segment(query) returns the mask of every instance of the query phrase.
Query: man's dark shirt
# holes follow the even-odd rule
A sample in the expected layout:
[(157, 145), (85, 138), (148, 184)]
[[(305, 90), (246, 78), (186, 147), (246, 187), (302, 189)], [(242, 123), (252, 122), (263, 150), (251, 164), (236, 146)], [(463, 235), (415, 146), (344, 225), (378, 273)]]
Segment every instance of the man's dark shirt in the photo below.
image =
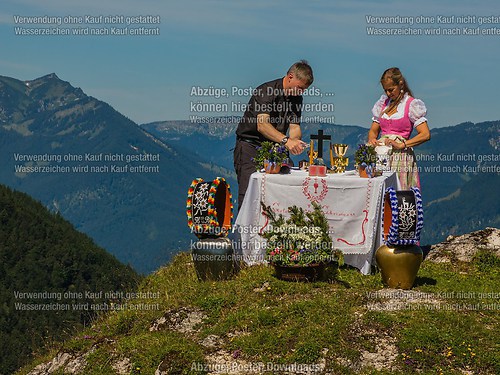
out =
[(290, 123), (300, 124), (301, 110), (303, 100), (302, 96), (285, 96), (283, 92), (283, 77), (263, 84), (256, 88), (250, 100), (236, 131), (237, 137), (242, 138), (260, 143), (267, 140), (257, 129), (257, 114), (270, 114), (270, 122), (277, 130), (286, 135), (289, 127)]

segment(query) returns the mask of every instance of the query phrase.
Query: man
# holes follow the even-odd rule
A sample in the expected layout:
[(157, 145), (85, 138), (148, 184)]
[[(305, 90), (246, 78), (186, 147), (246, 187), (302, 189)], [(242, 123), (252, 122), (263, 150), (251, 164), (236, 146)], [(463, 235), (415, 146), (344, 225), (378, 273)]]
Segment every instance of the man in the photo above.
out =
[(253, 159), (256, 155), (258, 146), (264, 141), (270, 141), (282, 144), (294, 155), (300, 154), (308, 144), (301, 141), (301, 135), (300, 123), (303, 91), (313, 83), (313, 72), (307, 61), (303, 60), (292, 65), (287, 72), (286, 76), (263, 84), (255, 89), (236, 131), (236, 145), (234, 151), (234, 164), (238, 179), (239, 190), (238, 195), (238, 204), (240, 208), (248, 186), (250, 175), (257, 170)]

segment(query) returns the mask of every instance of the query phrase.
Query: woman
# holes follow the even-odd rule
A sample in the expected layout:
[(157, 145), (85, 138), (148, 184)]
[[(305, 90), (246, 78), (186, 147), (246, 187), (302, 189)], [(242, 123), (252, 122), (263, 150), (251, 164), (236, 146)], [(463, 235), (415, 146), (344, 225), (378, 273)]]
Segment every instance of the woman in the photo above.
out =
[[(420, 188), (420, 184), (413, 147), (417, 146), (429, 140), (431, 136), (427, 121), (425, 104), (420, 99), (415, 99), (404, 77), (398, 68), (394, 67), (386, 70), (382, 75), (380, 81), (385, 93), (375, 104), (372, 110), (373, 115), (371, 127), (368, 134), (368, 143), (375, 146), (380, 145), (392, 146), (392, 152), (390, 158), (390, 169), (396, 172), (398, 179), (398, 189), (407, 190), (414, 186)], [(413, 138), (409, 138), (414, 127), (418, 132)], [(377, 140), (380, 133), (381, 138)]]

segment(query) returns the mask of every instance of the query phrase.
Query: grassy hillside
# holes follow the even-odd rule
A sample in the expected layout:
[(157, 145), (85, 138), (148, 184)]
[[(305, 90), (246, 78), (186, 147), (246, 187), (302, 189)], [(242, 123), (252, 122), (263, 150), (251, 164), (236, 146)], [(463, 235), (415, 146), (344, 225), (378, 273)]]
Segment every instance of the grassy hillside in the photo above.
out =
[(423, 262), (413, 291), (383, 290), (380, 275), (363, 276), (356, 270), (346, 268), (330, 269), (328, 280), (314, 283), (297, 283), (281, 281), (275, 278), (271, 267), (257, 266), (245, 269), (231, 280), (216, 282), (198, 282), (189, 254), (179, 254), (171, 264), (146, 278), (138, 290), (143, 294), (130, 301), (126, 308), (103, 315), (89, 327), (72, 339), (54, 347), (50, 353), (18, 372), (25, 375), (38, 364), (38, 371), (52, 364), (61, 373), (71, 364), (78, 367), (83, 374), (153, 374), (157, 371), (162, 374), (239, 373), (304, 373), (297, 370), (309, 370), (313, 373), (352, 374), (386, 373), (403, 374), (418, 372), (428, 374), (495, 374), (500, 372), (500, 339), (497, 333), (500, 327), (498, 285), (500, 274), (500, 259), (485, 251), (479, 253), (471, 263), (457, 262), (450, 264)]
[(40, 204), (27, 195), (0, 185), (0, 374), (8, 374), (28, 361), (33, 352), (40, 350), (43, 346), (66, 337), (77, 327), (81, 328), (92, 320), (96, 311), (84, 307), (104, 301), (104, 295), (98, 297), (97, 293), (109, 291), (122, 292), (135, 289), (140, 277), (129, 267), (122, 264), (114, 257), (101, 248), (97, 247), (89, 237), (75, 230), (73, 226), (60, 216), (49, 212)]

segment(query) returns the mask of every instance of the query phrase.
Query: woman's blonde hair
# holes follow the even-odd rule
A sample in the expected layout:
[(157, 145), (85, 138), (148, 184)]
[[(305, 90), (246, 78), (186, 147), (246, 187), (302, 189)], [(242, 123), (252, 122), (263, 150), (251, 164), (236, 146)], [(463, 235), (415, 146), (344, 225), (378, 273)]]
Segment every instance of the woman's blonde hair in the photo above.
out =
[(402, 89), (401, 95), (399, 95), (398, 100), (394, 100), (384, 111), (385, 113), (389, 112), (396, 107), (404, 96), (405, 93), (407, 93), (411, 96), (414, 96), (406, 80), (402, 74), (399, 68), (395, 67), (390, 68), (385, 70), (380, 79), (382, 87), (385, 81), (389, 80), (395, 85), (402, 85), (401, 91)]

